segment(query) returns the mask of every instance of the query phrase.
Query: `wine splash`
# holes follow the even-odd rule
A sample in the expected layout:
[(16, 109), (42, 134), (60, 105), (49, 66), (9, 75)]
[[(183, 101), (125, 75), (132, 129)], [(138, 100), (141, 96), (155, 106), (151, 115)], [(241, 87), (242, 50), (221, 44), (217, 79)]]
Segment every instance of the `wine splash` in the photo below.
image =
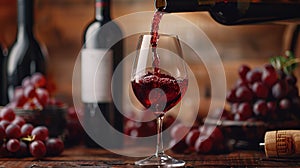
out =
[(170, 75), (164, 74), (157, 74), (149, 72), (147, 74), (141, 77), (137, 80), (134, 80), (131, 82), (134, 93), (139, 101), (141, 102), (144, 107), (153, 112), (159, 112), (163, 113), (166, 112), (176, 105), (181, 99), (185, 93), (187, 89), (188, 83), (188, 79), (176, 79)]

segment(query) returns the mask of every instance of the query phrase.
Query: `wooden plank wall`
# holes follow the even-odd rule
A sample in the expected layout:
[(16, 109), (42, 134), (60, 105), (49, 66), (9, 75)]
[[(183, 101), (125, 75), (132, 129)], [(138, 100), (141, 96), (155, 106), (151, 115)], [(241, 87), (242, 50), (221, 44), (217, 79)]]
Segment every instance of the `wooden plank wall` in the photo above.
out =
[[(81, 47), (82, 35), (85, 26), (92, 20), (94, 13), (93, 0), (36, 0), (35, 5), (35, 31), (38, 39), (42, 44), (46, 46), (49, 56), (49, 71), (53, 79), (57, 86), (57, 92), (58, 96), (72, 104), (72, 77), (73, 67)], [(234, 82), (237, 76), (231, 74), (236, 74), (238, 66), (244, 62), (250, 63), (254, 66), (259, 65), (271, 56), (283, 53), (284, 34), (287, 26), (283, 24), (265, 24), (246, 26), (224, 26), (214, 22), (207, 13), (198, 13), (181, 14), (177, 14), (191, 21), (205, 32), (217, 49), (224, 62), (225, 69), (228, 76), (228, 87)], [(0, 40), (9, 46), (14, 42), (16, 31), (16, 0), (0, 0)], [(112, 0), (112, 18), (116, 18), (128, 14), (136, 12), (153, 10), (153, 0)], [(196, 76), (200, 76), (201, 80), (208, 80), (207, 76), (203, 77), (202, 71), (200, 65), (193, 65)], [(204, 88), (200, 81), (199, 88)], [(127, 26), (136, 26), (140, 23), (136, 23), (136, 25), (132, 24)], [(134, 45), (134, 43), (128, 45)]]

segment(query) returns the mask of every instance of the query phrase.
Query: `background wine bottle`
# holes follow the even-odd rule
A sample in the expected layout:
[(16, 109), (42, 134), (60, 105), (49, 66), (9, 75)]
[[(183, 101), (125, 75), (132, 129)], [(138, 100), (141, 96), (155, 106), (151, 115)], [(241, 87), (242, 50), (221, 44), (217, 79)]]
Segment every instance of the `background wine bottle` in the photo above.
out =
[[(169, 13), (176, 12), (187, 12), (204, 11), (208, 11), (214, 20), (222, 24), (227, 25), (231, 25), (246, 24), (262, 22), (292, 19), (300, 19), (300, 0), (293, 0), (289, 1), (283, 0), (258, 0), (245, 0), (241, 1), (235, 0), (187, 0), (167, 0), (167, 5), (164, 11)], [(158, 5), (164, 3), (156, 3), (156, 4), (156, 8), (162, 8)], [(165, 1), (163, 0), (156, 0), (159, 1)]]
[[(93, 138), (104, 137), (110, 141), (114, 142), (112, 146), (117, 147), (118, 145), (122, 145), (123, 139), (110, 139), (113, 135), (111, 128), (102, 126), (104, 125), (98, 121), (101, 114), (113, 128), (123, 133), (123, 116), (119, 111), (122, 107), (122, 97), (123, 79), (122, 74), (115, 74), (118, 81), (112, 83), (113, 89), (114, 100), (112, 100), (111, 87), (112, 74), (117, 67), (123, 58), (123, 49), (122, 36), (122, 32), (118, 26), (111, 20), (110, 13), (110, 0), (95, 0), (95, 18), (87, 27), (84, 32), (83, 41), (84, 42), (81, 54), (82, 83), (81, 81), (82, 89), (82, 100), (84, 104), (84, 120), (85, 128), (88, 128), (89, 134), (93, 134)], [(90, 136), (85, 136), (85, 143), (87, 147), (101, 147), (90, 138)], [(115, 105), (118, 105), (118, 109)]]
[(7, 86), (7, 77), (6, 72), (7, 54), (7, 49), (5, 44), (4, 46), (3, 37), (2, 39), (0, 34), (0, 106), (4, 106), (8, 103)]
[(17, 35), (16, 39), (9, 51), (7, 63), (7, 68), (8, 90), (8, 96), (11, 101), (13, 96), (13, 92), (15, 87), (21, 85), (22, 80), (27, 76), (31, 75), (36, 72), (39, 72), (46, 75), (46, 56), (42, 51), (40, 46), (37, 40), (35, 39), (33, 30), (34, 22), (34, 0), (18, 0), (17, 3), (18, 20)]

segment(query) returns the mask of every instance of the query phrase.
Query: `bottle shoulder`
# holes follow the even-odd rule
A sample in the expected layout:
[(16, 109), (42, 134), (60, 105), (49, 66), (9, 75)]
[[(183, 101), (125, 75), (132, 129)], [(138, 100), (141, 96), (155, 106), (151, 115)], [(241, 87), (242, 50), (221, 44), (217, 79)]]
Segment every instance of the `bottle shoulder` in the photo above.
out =
[(101, 31), (101, 29), (110, 30), (110, 32), (119, 33), (119, 34), (122, 33), (122, 32), (119, 26), (112, 20), (106, 20), (108, 21), (102, 20), (104, 21), (97, 20), (93, 20), (93, 21), (89, 23), (86, 27), (84, 31), (84, 35), (88, 34), (95, 31)]
[(9, 68), (11, 72), (12, 71), (20, 64), (25, 61), (38, 60), (45, 60), (45, 57), (37, 40), (33, 39), (19, 39), (15, 41), (15, 42), (10, 48), (8, 54), (8, 60), (7, 65), (8, 63), (8, 70)]
[(30, 38), (26, 37), (18, 37), (14, 42), (9, 49), (9, 51), (8, 55), (12, 55), (13, 51), (16, 50), (20, 51), (20, 53), (26, 53), (23, 51), (29, 50), (34, 53), (43, 52), (41, 52), (41, 48), (39, 42), (33, 37)]
[(104, 22), (95, 21), (90, 24), (89, 25), (85, 30), (83, 36), (83, 40), (85, 47), (90, 48), (105, 48), (110, 47), (115, 43), (123, 38), (123, 35), (121, 30), (117, 24), (114, 21)]

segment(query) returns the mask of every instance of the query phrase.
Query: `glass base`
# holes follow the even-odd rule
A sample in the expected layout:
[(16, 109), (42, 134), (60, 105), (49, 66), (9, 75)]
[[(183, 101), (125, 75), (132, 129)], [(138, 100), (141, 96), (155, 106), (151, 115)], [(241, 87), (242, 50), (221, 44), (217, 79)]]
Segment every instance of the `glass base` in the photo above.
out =
[(185, 165), (185, 162), (181, 160), (177, 160), (165, 154), (161, 154), (159, 155), (153, 155), (142, 160), (137, 161), (136, 160), (135, 165), (142, 166), (154, 166), (171, 167), (181, 167)]

